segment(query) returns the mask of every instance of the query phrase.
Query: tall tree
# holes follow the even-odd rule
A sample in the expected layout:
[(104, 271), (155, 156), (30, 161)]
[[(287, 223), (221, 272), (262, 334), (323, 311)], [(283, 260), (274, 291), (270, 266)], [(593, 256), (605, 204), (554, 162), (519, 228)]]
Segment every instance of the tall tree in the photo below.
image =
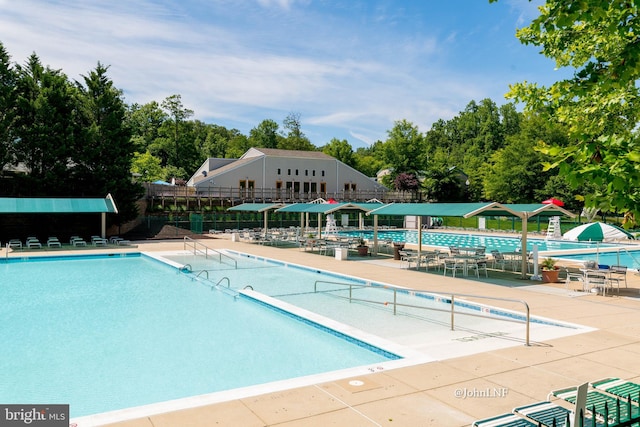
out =
[(141, 106), (136, 103), (127, 108), (127, 124), (132, 133), (132, 141), (137, 152), (142, 153), (146, 152), (159, 136), (159, 131), (161, 126), (167, 119), (167, 115), (155, 100)]
[(172, 128), (171, 137), (174, 146), (174, 150), (170, 160), (173, 165), (179, 168), (185, 166), (181, 157), (181, 153), (180, 146), (184, 141), (182, 133), (183, 125), (184, 121), (193, 115), (193, 110), (188, 109), (182, 104), (181, 95), (175, 94), (166, 98), (161, 104), (163, 109), (168, 113), (171, 118), (171, 130)]
[(278, 133), (279, 127), (278, 123), (270, 119), (264, 119), (257, 127), (250, 129), (249, 140), (250, 144), (255, 147), (270, 148), (277, 148), (280, 140), (282, 138)]
[(540, 9), (540, 15), (527, 26), (516, 33), (522, 43), (542, 47), (541, 53), (554, 60), (557, 68), (570, 68), (574, 70), (573, 76), (547, 87), (525, 82), (513, 85), (509, 94), (514, 100), (526, 102), (526, 108), (565, 124), (572, 144), (564, 146), (548, 144), (541, 149), (548, 157), (547, 168), (558, 167), (574, 186), (589, 182), (604, 186), (605, 192), (587, 197), (586, 206), (599, 206), (609, 211), (632, 212), (638, 217), (640, 210), (640, 144), (637, 135), (637, 127), (640, 120), (639, 88), (637, 84), (640, 78), (640, 45), (638, 37), (640, 33), (639, 2), (625, 0), (587, 1), (548, 0)]
[(59, 71), (43, 67), (38, 57), (33, 53), (24, 66), (16, 66), (18, 77), (16, 112), (16, 135), (20, 142), (16, 146), (16, 161), (23, 162), (29, 172), (27, 178), (30, 182), (23, 186), (22, 195), (43, 195), (56, 196), (69, 195), (68, 181), (70, 174), (70, 163), (75, 151), (75, 146), (79, 130), (77, 90), (71, 85), (66, 76)]
[(383, 155), (386, 164), (392, 171), (390, 178), (392, 182), (399, 173), (407, 173), (419, 176), (422, 169), (424, 168), (425, 150), (424, 138), (417, 126), (410, 122), (405, 120), (396, 121), (394, 126), (388, 133), (388, 138), (384, 144)]
[(11, 64), (9, 55), (5, 49), (2, 43), (0, 43), (0, 177), (2, 174), (6, 165), (13, 163), (14, 155), (15, 126), (16, 108), (16, 90), (17, 78), (16, 73)]
[(286, 132), (283, 139), (279, 141), (278, 148), (283, 149), (309, 151), (315, 151), (316, 147), (311, 142), (302, 131), (301, 127), (300, 114), (298, 113), (291, 113), (283, 120), (283, 125), (286, 130)]
[(142, 188), (131, 180), (131, 168), (134, 151), (130, 130), (126, 125), (126, 110), (121, 91), (115, 88), (107, 73), (108, 68), (99, 63), (96, 68), (84, 77), (84, 85), (77, 83), (81, 94), (83, 118), (85, 122), (82, 141), (76, 146), (74, 174), (82, 184), (82, 189), (86, 195), (93, 197), (104, 197), (110, 192), (118, 204), (119, 213), (113, 220), (117, 225), (135, 218), (137, 214), (136, 202), (142, 194)]
[(322, 148), (322, 152), (329, 155), (346, 164), (353, 167), (355, 163), (352, 146), (348, 142), (347, 140), (338, 140), (337, 138), (333, 138), (329, 143)]

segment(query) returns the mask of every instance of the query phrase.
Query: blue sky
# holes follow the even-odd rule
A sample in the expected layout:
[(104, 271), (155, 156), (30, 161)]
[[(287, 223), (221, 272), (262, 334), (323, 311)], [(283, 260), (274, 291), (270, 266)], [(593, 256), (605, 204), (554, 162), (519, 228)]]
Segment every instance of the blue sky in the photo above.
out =
[(540, 55), (537, 47), (522, 45), (515, 37), (515, 29), (527, 25), (536, 15), (541, 0), (502, 0), (491, 4), (486, 0), (66, 0), (0, 0), (0, 40), (16, 63), (24, 63), (34, 51), (44, 64), (63, 71), (72, 80), (79, 80), (99, 63), (110, 66), (108, 74), (130, 104), (160, 101), (173, 94), (181, 94), (184, 106), (193, 110), (196, 119), (248, 132), (266, 118), (281, 123), (290, 112), (300, 114), (303, 131), (317, 147), (335, 138), (348, 140), (354, 149), (384, 139), (396, 120), (408, 119), (425, 133), (437, 119), (450, 119), (464, 109), (469, 102), (489, 98), (501, 106), (509, 84), (525, 80), (547, 85), (560, 78), (563, 71), (554, 71), (554, 62)]

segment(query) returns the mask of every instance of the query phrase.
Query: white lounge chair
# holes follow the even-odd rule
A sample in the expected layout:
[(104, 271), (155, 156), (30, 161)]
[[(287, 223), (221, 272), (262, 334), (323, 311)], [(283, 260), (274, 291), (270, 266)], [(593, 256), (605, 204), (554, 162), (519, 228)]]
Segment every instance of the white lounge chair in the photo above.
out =
[(78, 236), (71, 236), (70, 240), (70, 244), (75, 247), (80, 246), (86, 246), (86, 241), (80, 237)]
[(26, 241), (26, 247), (29, 249), (38, 249), (42, 248), (42, 245), (36, 237), (28, 237)]
[(23, 246), (21, 241), (18, 239), (10, 239), (8, 243), (9, 248), (14, 249), (22, 249)]
[(108, 240), (99, 236), (93, 235), (95, 236), (91, 236), (91, 241), (94, 247), (95, 246), (106, 246), (108, 242)]
[(61, 243), (57, 237), (49, 237), (47, 241), (47, 245), (49, 248), (56, 247), (60, 248), (61, 247)]

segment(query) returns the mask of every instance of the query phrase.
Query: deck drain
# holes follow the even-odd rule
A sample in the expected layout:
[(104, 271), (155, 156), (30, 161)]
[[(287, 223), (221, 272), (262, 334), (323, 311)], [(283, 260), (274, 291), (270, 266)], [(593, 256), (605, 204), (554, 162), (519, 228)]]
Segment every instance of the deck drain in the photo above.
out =
[(360, 386), (364, 385), (364, 382), (359, 380), (351, 380), (350, 382), (349, 380), (349, 385), (354, 386)]

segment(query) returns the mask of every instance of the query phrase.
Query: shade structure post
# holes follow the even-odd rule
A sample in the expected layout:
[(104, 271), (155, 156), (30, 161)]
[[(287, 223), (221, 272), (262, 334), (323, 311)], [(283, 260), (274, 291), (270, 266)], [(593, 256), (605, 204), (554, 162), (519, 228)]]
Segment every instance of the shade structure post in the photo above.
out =
[(106, 213), (102, 212), (104, 213), (101, 213), (101, 236), (102, 238), (106, 238)]
[(417, 232), (418, 238), (418, 254), (417, 265), (416, 269), (419, 270), (420, 268), (420, 264), (422, 248), (422, 216), (418, 215), (417, 218), (418, 234)]
[(522, 271), (521, 278), (526, 279), (527, 275), (528, 260), (527, 251), (527, 245), (528, 223), (528, 214), (524, 212), (521, 218), (522, 222), (522, 229), (521, 248), (522, 260), (521, 265)]
[(263, 226), (263, 233), (264, 237), (266, 238), (267, 234), (268, 224), (268, 211), (266, 210), (264, 211)]
[(318, 232), (317, 234), (319, 239), (322, 238), (322, 213), (318, 212), (317, 215)]
[(373, 222), (373, 254), (375, 257), (378, 253), (378, 215), (374, 215)]

